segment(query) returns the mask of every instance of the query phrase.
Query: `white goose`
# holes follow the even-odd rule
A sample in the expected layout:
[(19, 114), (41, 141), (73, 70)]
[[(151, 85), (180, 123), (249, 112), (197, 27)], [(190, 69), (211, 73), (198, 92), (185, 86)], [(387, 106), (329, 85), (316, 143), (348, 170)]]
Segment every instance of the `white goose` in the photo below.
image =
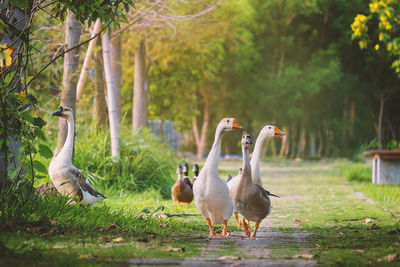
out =
[[(260, 167), (261, 155), (262, 147), (265, 140), (274, 137), (280, 138), (285, 134), (276, 127), (272, 125), (266, 125), (260, 132), (257, 138), (254, 148), (252, 157), (250, 162), (252, 175), (252, 179), (253, 183), (258, 185), (263, 186)], [(230, 191), (231, 191), (233, 187), (237, 187), (240, 181), (240, 175), (238, 175), (233, 178), (227, 183)], [(234, 215), (235, 219), (237, 223), (238, 228), (241, 228), (241, 224), (238, 217), (238, 213), (235, 208)]]
[(68, 128), (68, 134), (64, 145), (58, 154), (54, 156), (50, 163), (48, 170), (50, 178), (60, 194), (68, 196), (72, 198), (78, 196), (80, 204), (89, 204), (106, 199), (106, 197), (95, 190), (85, 178), (82, 174), (80, 170), (73, 165), (71, 160), (73, 151), (74, 133), (74, 120), (72, 108), (60, 106), (56, 112), (52, 113), (53, 116), (59, 116), (67, 120)]
[[(207, 222), (210, 232), (210, 236), (228, 236), (227, 229), (227, 222), (232, 214), (234, 206), (229, 194), (229, 190), (225, 181), (218, 176), (218, 165), (221, 148), (221, 141), (223, 133), (227, 131), (234, 130), (243, 129), (243, 127), (237, 123), (236, 118), (224, 118), (217, 126), (214, 142), (207, 159), (193, 186), (194, 198), (198, 209)], [(212, 228), (212, 224), (223, 224), (224, 226), (222, 233), (217, 235)]]

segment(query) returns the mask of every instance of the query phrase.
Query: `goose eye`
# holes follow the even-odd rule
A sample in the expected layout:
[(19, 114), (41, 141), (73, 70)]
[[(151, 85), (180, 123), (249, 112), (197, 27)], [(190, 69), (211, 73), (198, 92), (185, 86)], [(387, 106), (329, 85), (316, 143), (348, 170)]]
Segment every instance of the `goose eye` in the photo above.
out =
[(229, 123), (230, 121), (228, 118), (227, 122)]
[(272, 127), (269, 127), (270, 130)]

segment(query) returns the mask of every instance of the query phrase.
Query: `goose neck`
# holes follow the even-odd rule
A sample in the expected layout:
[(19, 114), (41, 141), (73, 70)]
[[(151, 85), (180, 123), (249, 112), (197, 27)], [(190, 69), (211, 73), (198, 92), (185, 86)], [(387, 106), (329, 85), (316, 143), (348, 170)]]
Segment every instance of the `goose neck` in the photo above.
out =
[(75, 131), (74, 126), (74, 119), (71, 115), (67, 120), (67, 137), (63, 147), (57, 157), (58, 157), (64, 161), (68, 162), (66, 163), (71, 163), (72, 156), (73, 152), (74, 142), (74, 135)]
[(260, 134), (257, 138), (254, 148), (253, 154), (251, 160), (251, 165), (253, 177), (256, 178), (256, 179), (261, 177), (260, 167), (261, 153), (263, 144), (266, 138), (263, 134)]

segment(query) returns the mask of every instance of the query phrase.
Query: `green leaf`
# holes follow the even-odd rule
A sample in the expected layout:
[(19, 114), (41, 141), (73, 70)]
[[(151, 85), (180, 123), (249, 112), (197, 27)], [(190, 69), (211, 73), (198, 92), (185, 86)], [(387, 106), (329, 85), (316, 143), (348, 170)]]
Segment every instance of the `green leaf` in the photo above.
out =
[(24, 112), (23, 115), (23, 119), (28, 122), (32, 124), (34, 123), (34, 119), (33, 118), (29, 113), (30, 112)]
[(34, 125), (39, 127), (40, 128), (41, 128), (46, 125), (46, 123), (41, 117), (37, 117), (35, 118), (34, 119), (34, 123), (33, 123)]
[(34, 169), (39, 172), (46, 174), (48, 172), (47, 169), (40, 161), (34, 160), (33, 163)]
[(51, 150), (48, 146), (41, 144), (39, 146), (39, 154), (48, 159), (53, 157), (53, 154)]
[(37, 136), (44, 141), (48, 141), (47, 140), (42, 130), (38, 128), (36, 128), (35, 131), (36, 136)]
[(16, 6), (23, 9), (27, 9), (29, 6), (29, 0), (10, 0), (10, 2), (14, 4)]

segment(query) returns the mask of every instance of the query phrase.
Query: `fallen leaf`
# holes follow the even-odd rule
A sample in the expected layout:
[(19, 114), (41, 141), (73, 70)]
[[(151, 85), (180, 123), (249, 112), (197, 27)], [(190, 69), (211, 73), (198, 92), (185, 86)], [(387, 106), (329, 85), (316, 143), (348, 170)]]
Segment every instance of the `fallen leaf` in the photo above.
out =
[(300, 219), (294, 219), (293, 222), (300, 222)]
[(217, 259), (222, 260), (238, 260), (241, 258), (236, 256), (230, 255), (226, 255), (228, 256), (221, 256)]
[(375, 230), (380, 229), (380, 227), (374, 223), (369, 227), (366, 229), (371, 230)]
[(30, 215), (32, 216), (30, 217), (34, 218), (38, 217), (38, 215), (34, 213)]
[(116, 243), (122, 243), (126, 241), (121, 237), (119, 237), (111, 240), (113, 241), (111, 242)]
[(377, 220), (370, 218), (366, 218), (365, 221), (365, 223), (376, 223), (377, 221)]
[(82, 259), (94, 259), (97, 257), (91, 254), (87, 254), (85, 255), (80, 255), (79, 258)]
[(49, 219), (49, 221), (51, 224), (52, 225), (58, 225), (59, 224), (59, 220), (57, 219)]
[(300, 258), (311, 259), (315, 256), (311, 254), (300, 254), (295, 256), (297, 259)]
[(377, 262), (396, 262), (400, 261), (400, 254), (398, 253), (394, 254), (391, 254), (377, 260)]
[(183, 247), (179, 248), (169, 247), (168, 246), (167, 251), (176, 252), (185, 252), (185, 248)]
[(49, 232), (41, 234), (40, 237), (52, 236), (56, 234), (57, 230), (57, 229), (58, 228), (54, 227), (50, 229)]
[(117, 228), (118, 227), (114, 224), (108, 226), (108, 230), (113, 230)]

